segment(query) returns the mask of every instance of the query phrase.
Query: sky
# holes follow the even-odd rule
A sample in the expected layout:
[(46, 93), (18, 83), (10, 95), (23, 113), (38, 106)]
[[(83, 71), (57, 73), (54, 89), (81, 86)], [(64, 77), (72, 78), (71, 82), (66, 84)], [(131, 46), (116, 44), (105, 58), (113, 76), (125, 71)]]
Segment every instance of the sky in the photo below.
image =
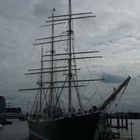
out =
[[(132, 78), (131, 81), (116, 110), (123, 111), (140, 111), (140, 95), (139, 91), (140, 81), (140, 22), (140, 0), (134, 0), (88, 0), (72, 0), (73, 13), (86, 12), (92, 12), (97, 17), (93, 19), (82, 20), (74, 22), (75, 36), (75, 43), (78, 48), (85, 50), (99, 50), (104, 59), (100, 63), (100, 59), (93, 63), (94, 67), (95, 65), (94, 71), (102, 77), (106, 77), (107, 81), (103, 81), (108, 85), (112, 85), (117, 82), (114, 80), (120, 81), (121, 77), (126, 78), (129, 74)], [(24, 77), (24, 73), (32, 66), (36, 66), (37, 62), (39, 58), (38, 49), (33, 47), (33, 43), (35, 38), (39, 36), (44, 29), (47, 35), (48, 33), (46, 28), (41, 30), (39, 25), (43, 25), (47, 19), (51, 14), (52, 9), (55, 8), (57, 14), (63, 14), (67, 12), (67, 0), (0, 0), (0, 56), (0, 95), (6, 97), (8, 103), (10, 103), (14, 106), (22, 104), (26, 109), (26, 102), (31, 102), (26, 100), (32, 98), (28, 93), (23, 95), (17, 91), (20, 87), (21, 88), (27, 87), (28, 83), (27, 81), (32, 79)], [(98, 66), (99, 66), (99, 69), (95, 67)], [(99, 73), (96, 71), (99, 70)]]

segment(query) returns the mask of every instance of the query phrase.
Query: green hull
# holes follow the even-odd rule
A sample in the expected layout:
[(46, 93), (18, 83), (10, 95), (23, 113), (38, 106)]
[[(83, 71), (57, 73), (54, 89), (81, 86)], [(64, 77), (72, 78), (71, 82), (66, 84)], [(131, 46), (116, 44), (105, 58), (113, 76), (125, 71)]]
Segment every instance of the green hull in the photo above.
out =
[(30, 139), (35, 140), (94, 140), (95, 134), (97, 127), (98, 124), (100, 120), (100, 114), (98, 113), (94, 113), (92, 114), (84, 115), (68, 117), (63, 118), (51, 121), (43, 120), (41, 121), (29, 120), (29, 127), (30, 135)]

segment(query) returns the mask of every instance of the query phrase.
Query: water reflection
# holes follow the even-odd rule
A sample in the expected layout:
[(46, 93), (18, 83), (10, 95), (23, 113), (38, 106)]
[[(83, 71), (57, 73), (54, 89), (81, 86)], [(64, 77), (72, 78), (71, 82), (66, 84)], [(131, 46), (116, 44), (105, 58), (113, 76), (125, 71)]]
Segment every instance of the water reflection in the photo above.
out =
[(28, 137), (28, 126), (26, 121), (12, 120), (10, 120), (14, 123), (11, 125), (5, 125), (0, 132), (0, 140), (29, 140)]

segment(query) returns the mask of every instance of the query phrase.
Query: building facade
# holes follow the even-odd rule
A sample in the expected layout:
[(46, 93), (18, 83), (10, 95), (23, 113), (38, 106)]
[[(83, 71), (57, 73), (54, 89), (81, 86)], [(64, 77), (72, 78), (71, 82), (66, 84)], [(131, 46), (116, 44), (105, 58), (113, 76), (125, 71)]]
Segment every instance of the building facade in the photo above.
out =
[(6, 101), (4, 97), (5, 96), (0, 96), (0, 113), (5, 113), (6, 111)]

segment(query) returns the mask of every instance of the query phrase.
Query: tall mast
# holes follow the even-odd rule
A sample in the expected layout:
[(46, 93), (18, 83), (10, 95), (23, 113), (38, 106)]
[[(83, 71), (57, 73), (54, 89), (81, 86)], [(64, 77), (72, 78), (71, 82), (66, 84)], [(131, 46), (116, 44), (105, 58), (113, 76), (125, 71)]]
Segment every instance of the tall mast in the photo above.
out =
[(72, 74), (71, 69), (72, 61), (71, 57), (72, 53), (72, 33), (73, 35), (72, 26), (72, 18), (71, 20), (72, 16), (72, 11), (71, 0), (69, 0), (68, 11), (69, 18), (68, 23), (69, 27), (68, 31), (68, 35), (69, 41), (68, 40), (69, 48), (69, 58), (68, 63), (69, 69), (68, 76), (69, 86), (68, 90), (69, 96), (68, 111), (71, 112), (71, 99), (72, 101), (71, 96), (72, 96), (71, 93), (71, 86)]
[(54, 60), (53, 62), (54, 58), (54, 13), (55, 9), (53, 9), (52, 14), (52, 38), (51, 42), (52, 40), (51, 47), (51, 73), (50, 74), (51, 78), (50, 87), (50, 112), (51, 114), (49, 115), (52, 115), (53, 109), (53, 97), (54, 87), (53, 89), (54, 85), (54, 81), (53, 83), (54, 77), (54, 71), (53, 73), (54, 69), (53, 71), (54, 64)]
[[(85, 85), (78, 84), (78, 82), (87, 82), (84, 80), (78, 80), (76, 77), (76, 80), (72, 72), (73, 71), (77, 72), (75, 71), (80, 70), (76, 68), (75, 63), (76, 59), (87, 59), (96, 58), (100, 58), (103, 56), (87, 56), (77, 57), (73, 57), (73, 55), (78, 54), (98, 53), (98, 51), (82, 52), (74, 52), (73, 46), (73, 39), (74, 33), (72, 28), (72, 24), (73, 20), (89, 18), (95, 17), (92, 12), (76, 13), (73, 14), (72, 11), (72, 7), (71, 0), (68, 0), (68, 12), (67, 14), (59, 15), (54, 15), (54, 13), (55, 9), (53, 9), (51, 17), (48, 17), (49, 20), (46, 21), (47, 25), (43, 25), (42, 27), (47, 26), (51, 26), (52, 28), (52, 36), (50, 37), (46, 37), (35, 39), (36, 43), (32, 44), (35, 46), (39, 46), (45, 44), (51, 44), (51, 48), (50, 52), (52, 52), (48, 55), (43, 55), (43, 57), (50, 57), (50, 59), (44, 60), (42, 58), (42, 62), (50, 62), (50, 68), (44, 68), (42, 69), (40, 73), (40, 69), (32, 69), (29, 71), (38, 71), (36, 72), (27, 73), (24, 75), (41, 74), (46, 73), (50, 73), (50, 81), (45, 83), (48, 85), (45, 88), (43, 85), (42, 89), (49, 89), (49, 105), (48, 112), (50, 117), (51, 117), (54, 109), (54, 90), (57, 88), (62, 88), (62, 90), (65, 88), (69, 89), (68, 90), (68, 110), (69, 114), (71, 112), (72, 104), (72, 88), (76, 88), (76, 91), (78, 99), (80, 109), (82, 108), (79, 92), (77, 88), (75, 87), (84, 87)], [(54, 43), (58, 43), (62, 42), (66, 41), (67, 41), (68, 45), (68, 53), (61, 54), (57, 53), (54, 54)], [(65, 23), (65, 21), (68, 21), (68, 26), (67, 35), (65, 34), (58, 35), (54, 36), (54, 25), (57, 25)], [(59, 80), (55, 82), (54, 79), (54, 73), (59, 72), (63, 72), (66, 71), (68, 72), (65, 80), (63, 81), (59, 81)], [(63, 66), (64, 67), (69, 68), (64, 70), (58, 68), (62, 68), (62, 66), (61, 66), (59, 67), (54, 67), (54, 60), (55, 62), (62, 61), (67, 61), (67, 66)], [(19, 91), (32, 90), (37, 90), (40, 88), (33, 88), (29, 89), (22, 89)], [(61, 83), (63, 82), (65, 83), (61, 86), (54, 86), (54, 83)], [(60, 91), (57, 101), (60, 98), (62, 91)], [(63, 56), (67, 58), (60, 58), (56, 56)], [(95, 81), (94, 79), (90, 79), (87, 81)], [(61, 37), (68, 37), (66, 38), (62, 38), (61, 40)], [(42, 71), (45, 70), (46, 69), (46, 71)], [(51, 42), (50, 40), (51, 38)], [(74, 66), (74, 70), (73, 68)]]
[(41, 68), (40, 81), (40, 101), (39, 105), (40, 103), (39, 108), (39, 113), (41, 116), (42, 104), (42, 100), (43, 86), (43, 45), (41, 48)]

